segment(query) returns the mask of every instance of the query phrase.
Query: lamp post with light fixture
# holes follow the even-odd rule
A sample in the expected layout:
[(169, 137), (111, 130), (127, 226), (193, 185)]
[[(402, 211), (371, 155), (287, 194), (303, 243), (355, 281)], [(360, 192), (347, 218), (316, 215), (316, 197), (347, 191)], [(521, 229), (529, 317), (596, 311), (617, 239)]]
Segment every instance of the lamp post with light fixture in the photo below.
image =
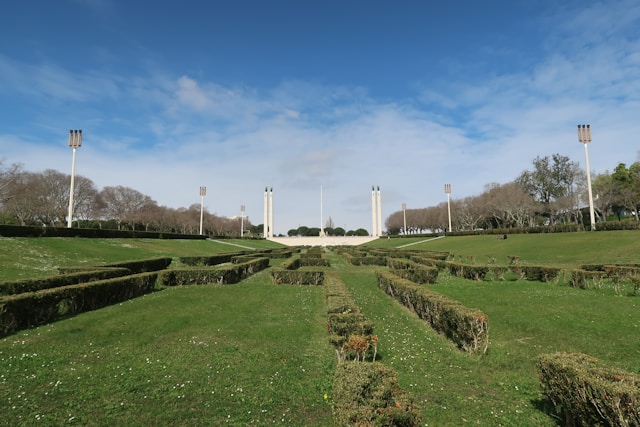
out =
[(241, 205), (240, 207), (241, 215), (241, 230), (240, 237), (243, 238), (244, 232), (244, 221), (245, 205)]
[(68, 146), (73, 149), (71, 178), (69, 198), (69, 202), (67, 224), (67, 228), (72, 228), (73, 208), (74, 186), (75, 167), (76, 155), (76, 150), (81, 146), (82, 142), (82, 130), (70, 130), (69, 133)]
[(592, 191), (589, 160), (588, 151), (588, 143), (592, 141), (591, 134), (591, 129), (589, 124), (585, 125), (578, 125), (578, 136), (579, 142), (583, 143), (585, 150), (586, 166), (587, 178), (588, 194), (589, 202), (590, 220), (591, 232), (596, 230)]
[(448, 230), (450, 234), (452, 230), (451, 215), (450, 204), (451, 184), (445, 184), (444, 187), (445, 193), (447, 194), (447, 198), (448, 218)]
[(202, 186), (200, 188), (201, 205), (200, 220), (200, 233), (198, 234), (202, 235), (203, 233), (203, 214), (204, 198), (206, 195), (206, 187)]
[(402, 204), (403, 214), (403, 234), (405, 235), (407, 234), (406, 217), (406, 203), (404, 203)]

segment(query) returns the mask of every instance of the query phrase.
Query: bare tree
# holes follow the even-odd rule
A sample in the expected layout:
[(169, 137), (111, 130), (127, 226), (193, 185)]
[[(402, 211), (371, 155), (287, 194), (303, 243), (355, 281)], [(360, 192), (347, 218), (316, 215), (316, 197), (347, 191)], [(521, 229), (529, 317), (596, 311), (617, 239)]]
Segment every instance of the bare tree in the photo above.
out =
[(137, 217), (145, 206), (151, 204), (157, 204), (148, 196), (143, 194), (138, 191), (128, 187), (119, 186), (113, 187), (106, 187), (100, 192), (100, 196), (105, 205), (104, 214), (107, 218), (116, 220), (118, 224), (118, 229), (121, 229), (123, 223), (128, 223), (131, 227), (135, 227), (135, 222)]
[(16, 195), (15, 191), (15, 187), (12, 185), (21, 173), (22, 169), (21, 165), (17, 164), (13, 164), (7, 167), (3, 167), (1, 159), (0, 162), (0, 207), (8, 200)]

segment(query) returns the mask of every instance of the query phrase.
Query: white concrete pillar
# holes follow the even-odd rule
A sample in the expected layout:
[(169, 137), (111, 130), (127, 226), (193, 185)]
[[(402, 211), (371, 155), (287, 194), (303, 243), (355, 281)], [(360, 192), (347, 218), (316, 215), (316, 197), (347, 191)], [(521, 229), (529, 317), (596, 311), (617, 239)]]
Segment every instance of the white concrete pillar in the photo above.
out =
[(265, 188), (264, 196), (263, 213), (263, 237), (265, 238), (269, 237), (268, 234), (269, 223), (268, 222), (268, 188)]
[(381, 195), (380, 188), (378, 185), (377, 190), (377, 222), (378, 220), (377, 227), (378, 238), (382, 235), (382, 222), (381, 217), (382, 219), (381, 202)]
[(269, 237), (274, 237), (274, 221), (273, 214), (274, 210), (273, 205), (273, 188), (271, 188), (270, 191), (269, 213)]
[(372, 186), (371, 200), (372, 204), (372, 230), (371, 235), (375, 237), (377, 234), (376, 227), (377, 229), (376, 211), (377, 213), (376, 206), (376, 197), (375, 188), (376, 187)]

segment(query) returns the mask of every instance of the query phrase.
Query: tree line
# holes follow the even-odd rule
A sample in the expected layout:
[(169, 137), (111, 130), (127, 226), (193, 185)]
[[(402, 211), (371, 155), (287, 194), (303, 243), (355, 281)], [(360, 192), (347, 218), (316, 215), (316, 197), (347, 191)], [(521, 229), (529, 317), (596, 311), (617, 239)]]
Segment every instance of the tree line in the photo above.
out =
[[(107, 229), (156, 231), (186, 234), (200, 234), (200, 225), (201, 205), (196, 203), (186, 208), (172, 208), (160, 205), (150, 197), (132, 188), (124, 186), (108, 186), (99, 190), (88, 177), (74, 175), (73, 226), (87, 228), (103, 228)], [(56, 227), (65, 226), (68, 213), (71, 176), (54, 170), (48, 169), (42, 172), (28, 172), (19, 164), (5, 165), (0, 160), (0, 223), (11, 225), (49, 226)], [(228, 218), (215, 215), (205, 209), (202, 213), (203, 233), (208, 235), (223, 236), (240, 236), (242, 218)], [(261, 234), (262, 227), (253, 226), (245, 216), (243, 229), (250, 234)]]
[[(540, 226), (572, 223), (584, 225), (589, 223), (589, 204), (586, 172), (580, 169), (579, 165), (565, 156), (556, 154), (533, 159), (531, 170), (525, 170), (514, 180), (505, 184), (491, 183), (486, 185), (480, 195), (450, 201), (452, 231)], [(635, 162), (629, 166), (620, 162), (613, 171), (595, 175), (592, 180), (592, 194), (596, 223), (602, 223), (613, 220), (639, 220), (638, 215), (640, 208), (640, 162)], [(393, 213), (385, 220), (388, 234), (410, 234), (428, 232), (438, 232), (448, 230), (449, 215), (447, 201), (432, 207), (401, 210)]]

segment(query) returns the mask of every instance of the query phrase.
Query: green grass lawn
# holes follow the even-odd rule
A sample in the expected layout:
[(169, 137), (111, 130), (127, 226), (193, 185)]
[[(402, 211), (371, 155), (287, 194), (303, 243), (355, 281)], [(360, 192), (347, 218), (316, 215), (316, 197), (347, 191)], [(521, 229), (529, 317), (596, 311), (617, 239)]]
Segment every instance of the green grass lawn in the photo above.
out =
[(485, 264), (494, 257), (498, 264), (507, 264), (510, 256), (519, 256), (521, 263), (532, 265), (550, 265), (573, 268), (582, 263), (640, 263), (640, 233), (636, 231), (612, 231), (610, 232), (586, 232), (542, 234), (522, 234), (508, 235), (507, 240), (499, 240), (494, 235), (474, 236), (455, 236), (439, 238), (411, 238), (379, 239), (365, 245), (369, 247), (403, 248), (415, 250), (447, 251), (461, 257), (473, 256), (478, 264)]
[[(272, 285), (267, 269), (238, 284), (171, 288), (0, 339), (0, 425), (264, 425), (331, 426), (331, 384), (336, 358), (327, 337), (325, 297), (323, 287)], [(535, 364), (537, 355), (559, 351), (582, 352), (599, 358), (604, 364), (640, 374), (640, 299), (605, 283), (599, 290), (571, 289), (561, 282), (547, 283), (519, 281), (473, 282), (442, 274), (433, 289), (489, 315), (490, 345), (486, 355), (467, 355), (377, 288), (375, 270), (385, 267), (352, 267), (335, 253), (329, 253), (331, 269), (339, 274), (364, 314), (373, 321), (379, 338), (378, 360), (396, 369), (400, 384), (415, 400), (424, 426), (556, 426), (562, 421), (555, 418), (540, 391)], [(518, 255), (522, 264), (551, 264), (570, 269), (581, 263), (640, 262), (640, 232), (606, 232), (509, 236), (504, 242), (491, 236), (449, 237), (435, 240), (415, 239), (381, 239), (367, 246), (377, 247), (420, 242), (407, 248), (448, 251), (468, 262), (484, 264), (493, 256), (499, 264), (506, 264), (509, 256)], [(277, 246), (266, 241), (166, 241), (127, 239), (45, 239), (0, 239), (2, 277), (15, 278), (54, 274), (57, 267), (166, 256), (204, 255), (242, 249), (227, 244)]]
[(332, 377), (336, 362), (334, 352), (327, 338), (323, 287), (276, 286), (269, 283), (268, 272), (261, 272), (240, 284), (224, 286), (214, 285), (171, 288), (123, 303), (16, 334), (0, 341), (0, 411), (5, 425), (189, 425), (304, 425), (331, 426), (331, 408), (325, 397), (331, 394)]
[(57, 267), (80, 266), (90, 266), (113, 262), (160, 257), (171, 257), (209, 255), (224, 252), (249, 251), (253, 249), (266, 249), (282, 246), (265, 240), (221, 240), (217, 241), (203, 240), (124, 239), (51, 238), (0, 238), (0, 281), (58, 274)]

